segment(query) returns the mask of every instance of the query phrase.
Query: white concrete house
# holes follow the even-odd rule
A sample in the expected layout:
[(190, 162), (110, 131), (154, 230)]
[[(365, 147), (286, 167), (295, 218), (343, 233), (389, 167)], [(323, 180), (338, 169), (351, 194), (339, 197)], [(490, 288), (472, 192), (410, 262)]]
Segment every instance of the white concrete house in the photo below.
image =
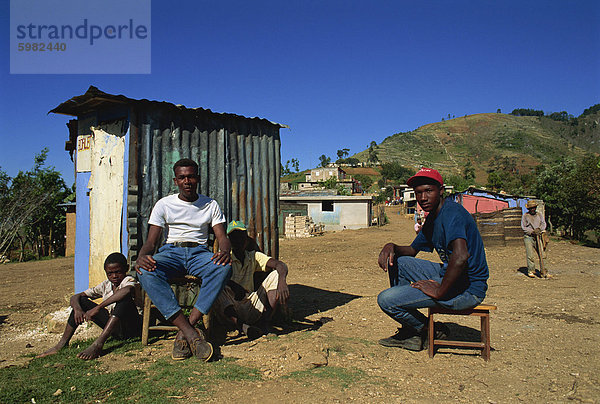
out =
[(307, 205), (308, 214), (315, 223), (324, 223), (326, 231), (332, 231), (346, 229), (356, 229), (368, 227), (371, 223), (372, 215), (372, 206), (373, 200), (372, 196), (344, 196), (336, 195), (304, 196), (280, 196), (280, 201), (289, 204)]

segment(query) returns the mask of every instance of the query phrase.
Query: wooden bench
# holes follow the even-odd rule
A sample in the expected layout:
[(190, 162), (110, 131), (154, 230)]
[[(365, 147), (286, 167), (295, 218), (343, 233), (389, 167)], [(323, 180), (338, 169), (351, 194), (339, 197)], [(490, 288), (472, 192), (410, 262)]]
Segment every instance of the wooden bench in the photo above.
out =
[[(428, 321), (428, 340), (429, 344), (428, 351), (430, 359), (435, 355), (436, 347), (441, 346), (465, 348), (476, 348), (481, 349), (481, 354), (485, 361), (489, 361), (491, 348), (490, 337), (490, 310), (495, 310), (498, 308), (494, 305), (481, 304), (471, 309), (463, 310), (452, 310), (440, 307), (429, 308)], [(479, 316), (481, 320), (481, 342), (460, 341), (435, 339), (434, 326), (434, 314), (473, 316)]]

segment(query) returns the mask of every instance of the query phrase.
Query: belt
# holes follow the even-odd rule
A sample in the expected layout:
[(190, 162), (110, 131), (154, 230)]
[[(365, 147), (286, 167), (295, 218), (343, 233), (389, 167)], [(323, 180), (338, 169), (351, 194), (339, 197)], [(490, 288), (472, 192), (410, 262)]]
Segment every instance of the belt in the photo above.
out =
[(190, 242), (184, 241), (186, 242), (174, 242), (169, 244), (173, 244), (171, 245), (178, 247), (184, 247), (193, 248), (202, 245), (201, 243), (195, 242)]

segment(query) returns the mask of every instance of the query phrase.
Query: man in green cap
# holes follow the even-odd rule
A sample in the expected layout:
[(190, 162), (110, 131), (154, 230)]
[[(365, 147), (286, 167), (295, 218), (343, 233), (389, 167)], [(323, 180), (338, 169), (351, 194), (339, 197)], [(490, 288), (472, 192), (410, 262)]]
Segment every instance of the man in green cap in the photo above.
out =
[[(263, 253), (247, 247), (253, 240), (248, 237), (247, 228), (244, 222), (235, 219), (228, 224), (227, 231), (232, 247), (231, 262), (233, 273), (230, 281), (216, 300), (214, 308), (217, 316), (226, 322), (232, 323), (251, 340), (261, 336), (275, 308), (281, 304), (286, 304), (289, 297), (289, 290), (286, 280), (288, 269), (286, 264)], [(270, 272), (255, 292), (254, 290), (254, 276), (256, 272)], [(262, 321), (263, 329), (255, 325)]]

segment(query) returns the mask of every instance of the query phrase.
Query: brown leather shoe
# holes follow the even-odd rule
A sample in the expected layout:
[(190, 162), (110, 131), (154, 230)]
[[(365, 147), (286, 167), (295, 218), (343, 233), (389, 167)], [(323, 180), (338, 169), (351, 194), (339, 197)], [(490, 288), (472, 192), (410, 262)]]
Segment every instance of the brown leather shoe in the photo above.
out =
[(188, 343), (185, 339), (179, 339), (175, 338), (172, 354), (172, 360), (183, 360), (192, 357), (192, 352)]
[(214, 352), (212, 345), (206, 341), (204, 334), (201, 330), (197, 330), (198, 332), (198, 338), (196, 338), (189, 344), (192, 355), (201, 360), (207, 362), (210, 360)]

